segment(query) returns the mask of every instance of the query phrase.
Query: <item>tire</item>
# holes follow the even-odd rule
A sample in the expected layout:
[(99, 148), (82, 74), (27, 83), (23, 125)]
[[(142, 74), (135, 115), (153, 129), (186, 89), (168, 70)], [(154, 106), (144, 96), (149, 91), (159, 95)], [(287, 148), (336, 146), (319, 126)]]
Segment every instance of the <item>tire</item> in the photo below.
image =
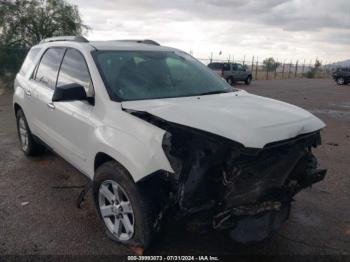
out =
[(338, 77), (336, 80), (337, 84), (340, 85), (344, 85), (345, 83), (345, 79), (342, 77)]
[(112, 240), (119, 243), (130, 246), (141, 247), (145, 249), (149, 246), (154, 236), (154, 231), (152, 227), (154, 221), (154, 217), (150, 203), (139, 191), (135, 183), (130, 177), (129, 173), (120, 165), (115, 161), (108, 161), (100, 166), (96, 171), (93, 189), (94, 201), (100, 218), (104, 226), (107, 236)]
[(23, 151), (25, 155), (30, 156), (38, 155), (42, 154), (45, 150), (45, 147), (36, 141), (35, 140), (30, 130), (25, 116), (22, 110), (20, 109), (19, 109), (16, 114), (17, 131), (22, 151)]
[(234, 84), (234, 80), (233, 77), (229, 77), (228, 79), (227, 77), (227, 83), (232, 86)]
[(252, 80), (252, 77), (250, 76), (248, 76), (245, 81), (246, 86), (247, 85), (251, 85), (250, 84)]

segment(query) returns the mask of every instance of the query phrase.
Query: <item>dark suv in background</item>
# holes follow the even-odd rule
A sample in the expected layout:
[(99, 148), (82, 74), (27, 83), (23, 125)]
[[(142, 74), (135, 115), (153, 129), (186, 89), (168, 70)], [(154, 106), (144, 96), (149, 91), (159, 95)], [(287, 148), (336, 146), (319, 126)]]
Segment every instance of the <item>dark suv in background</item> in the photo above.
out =
[(252, 79), (252, 75), (251, 71), (247, 69), (244, 65), (237, 63), (231, 63), (225, 62), (227, 63), (219, 62), (214, 62), (209, 64), (208, 63), (208, 67), (216, 72), (222, 77), (231, 85), (235, 82), (240, 81), (244, 81), (246, 85), (250, 84)]
[(338, 68), (333, 72), (332, 76), (334, 80), (335, 80), (338, 85), (344, 85), (350, 83), (350, 68)]

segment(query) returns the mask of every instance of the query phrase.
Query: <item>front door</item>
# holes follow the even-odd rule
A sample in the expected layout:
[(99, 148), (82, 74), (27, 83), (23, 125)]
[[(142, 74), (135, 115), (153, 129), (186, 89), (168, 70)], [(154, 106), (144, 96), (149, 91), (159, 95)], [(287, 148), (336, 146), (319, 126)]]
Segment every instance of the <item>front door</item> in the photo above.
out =
[[(57, 135), (59, 144), (57, 146), (61, 152), (59, 153), (68, 161), (83, 172), (88, 170), (87, 159), (89, 148), (89, 142), (91, 139), (94, 128), (94, 123), (91, 119), (91, 114), (95, 107), (87, 101), (59, 101), (61, 102), (53, 102), (52, 117), (49, 121), (50, 126), (54, 129)], [(68, 48), (64, 56), (58, 75), (56, 87), (74, 83), (82, 85), (90, 97), (93, 96), (93, 90), (92, 83), (87, 65), (83, 56), (77, 49)]]

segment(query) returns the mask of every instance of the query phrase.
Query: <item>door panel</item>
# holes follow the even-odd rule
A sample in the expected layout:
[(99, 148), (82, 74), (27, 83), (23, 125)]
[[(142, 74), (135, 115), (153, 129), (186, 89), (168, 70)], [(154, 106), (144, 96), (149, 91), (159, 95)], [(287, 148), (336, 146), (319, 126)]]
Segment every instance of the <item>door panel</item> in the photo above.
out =
[(59, 141), (61, 144), (64, 151), (64, 155), (70, 162), (75, 163), (77, 167), (87, 172), (87, 167), (86, 162), (89, 149), (88, 144), (91, 139), (94, 128), (93, 123), (90, 118), (93, 107), (86, 102), (80, 101), (72, 101), (70, 102), (55, 102), (54, 116), (57, 121), (51, 124), (55, 130), (59, 135)]
[[(52, 116), (49, 121), (50, 125), (54, 131), (57, 151), (67, 160), (82, 171), (87, 172), (88, 166), (86, 162), (89, 149), (89, 142), (94, 131), (94, 125), (90, 115), (94, 108), (95, 107), (86, 101), (61, 101), (53, 103)], [(93, 90), (92, 83), (86, 62), (82, 54), (78, 51), (74, 49), (68, 48), (63, 59), (57, 80), (57, 86), (61, 86), (74, 83), (82, 85), (85, 89), (87, 94), (93, 94)]]
[(31, 96), (33, 102), (31, 106), (33, 112), (32, 116), (32, 120), (35, 126), (34, 130), (36, 135), (38, 136), (50, 146), (53, 146), (55, 134), (54, 136), (54, 131), (49, 123), (50, 117), (50, 109), (48, 106), (51, 102), (52, 97), (57, 77), (59, 67), (65, 51), (65, 48), (58, 48), (48, 48), (43, 54), (36, 70), (35, 75), (29, 82), (31, 86)]
[(240, 80), (240, 74), (237, 67), (237, 64), (232, 64), (232, 73), (234, 80), (238, 80), (236, 81)]
[(53, 90), (44, 84), (37, 82), (32, 81), (32, 85), (36, 86), (32, 90), (33, 105), (32, 106), (34, 118), (33, 116), (33, 122), (35, 125), (35, 134), (38, 136), (46, 143), (51, 147), (53, 147), (55, 139), (54, 131), (50, 125), (50, 119), (52, 116), (51, 111), (53, 110), (49, 108), (49, 105), (52, 101)]

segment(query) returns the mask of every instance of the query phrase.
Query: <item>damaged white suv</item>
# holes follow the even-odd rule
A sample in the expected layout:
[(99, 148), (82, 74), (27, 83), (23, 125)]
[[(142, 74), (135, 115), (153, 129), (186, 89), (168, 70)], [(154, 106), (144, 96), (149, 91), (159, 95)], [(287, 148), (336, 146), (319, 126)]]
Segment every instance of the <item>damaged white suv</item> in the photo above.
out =
[(167, 218), (189, 220), (198, 219), (207, 229), (228, 232), (233, 239), (240, 242), (260, 241), (279, 228), (288, 217), (293, 196), (301, 190), (324, 178), (326, 170), (317, 169), (317, 162), (310, 149), (320, 144), (320, 130), (325, 126), (323, 122), (305, 110), (283, 102), (250, 94), (241, 90), (234, 89), (208, 68), (186, 53), (176, 49), (162, 46), (151, 40), (134, 41), (130, 40), (91, 42), (82, 37), (59, 37), (45, 40), (31, 48), (15, 81), (15, 90), (13, 102), (22, 150), (27, 155), (39, 154), (48, 148), (60, 155), (90, 179), (97, 209), (109, 237), (115, 241), (146, 248)]

